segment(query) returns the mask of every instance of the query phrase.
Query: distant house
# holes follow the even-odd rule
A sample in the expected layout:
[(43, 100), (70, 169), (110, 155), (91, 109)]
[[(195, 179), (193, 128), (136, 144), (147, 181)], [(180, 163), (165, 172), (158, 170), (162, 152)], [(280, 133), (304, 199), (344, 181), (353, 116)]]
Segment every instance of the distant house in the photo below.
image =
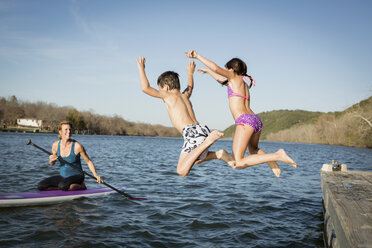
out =
[(42, 126), (42, 120), (30, 119), (17, 119), (17, 125), (23, 127), (28, 127), (41, 128)]

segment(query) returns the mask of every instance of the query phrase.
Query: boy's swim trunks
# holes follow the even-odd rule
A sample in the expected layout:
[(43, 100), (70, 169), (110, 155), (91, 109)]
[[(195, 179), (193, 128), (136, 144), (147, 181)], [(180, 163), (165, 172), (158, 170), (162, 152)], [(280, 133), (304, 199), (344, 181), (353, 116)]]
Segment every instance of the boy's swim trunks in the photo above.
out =
[[(182, 133), (184, 140), (184, 142), (181, 153), (188, 153), (190, 152), (201, 144), (207, 138), (210, 133), (210, 131), (208, 127), (204, 125), (196, 124), (190, 124), (192, 125), (188, 125), (183, 128)], [(203, 160), (206, 158), (209, 149), (206, 149), (199, 157), (198, 159)]]

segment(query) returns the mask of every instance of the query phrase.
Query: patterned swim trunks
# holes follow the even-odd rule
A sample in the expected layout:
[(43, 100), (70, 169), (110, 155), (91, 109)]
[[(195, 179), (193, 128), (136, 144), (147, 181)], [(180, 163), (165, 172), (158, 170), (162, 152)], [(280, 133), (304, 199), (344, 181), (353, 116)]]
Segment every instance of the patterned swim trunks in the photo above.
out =
[(254, 130), (254, 133), (257, 133), (261, 131), (263, 127), (263, 125), (260, 118), (256, 115), (246, 114), (242, 114), (236, 119), (235, 124), (238, 125), (247, 125), (251, 126)]
[[(182, 133), (184, 140), (184, 142), (181, 153), (188, 153), (195, 149), (197, 147), (202, 143), (203, 143), (210, 133), (210, 131), (208, 127), (204, 125), (196, 124), (190, 124), (192, 125), (188, 125), (183, 128)], [(197, 159), (204, 160), (206, 157), (209, 149), (206, 149)]]

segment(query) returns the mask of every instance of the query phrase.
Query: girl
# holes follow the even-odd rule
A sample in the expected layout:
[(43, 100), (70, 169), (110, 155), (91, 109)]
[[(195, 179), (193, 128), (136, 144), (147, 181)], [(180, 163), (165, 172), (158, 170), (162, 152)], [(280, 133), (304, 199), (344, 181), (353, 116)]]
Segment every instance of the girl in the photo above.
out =
[[(262, 149), (258, 148), (259, 139), (263, 125), (260, 119), (250, 108), (250, 99), (249, 90), (254, 80), (247, 73), (247, 66), (243, 61), (237, 58), (233, 58), (225, 65), (225, 69), (221, 68), (211, 61), (203, 57), (193, 50), (185, 53), (187, 57), (197, 59), (207, 66), (207, 69), (197, 69), (200, 72), (209, 74), (220, 83), (227, 86), (230, 109), (236, 124), (236, 129), (233, 141), (233, 155), (236, 161), (235, 168), (240, 169), (267, 162), (277, 177), (280, 177), (280, 169), (276, 162), (279, 161), (289, 164), (297, 168), (297, 164), (289, 157), (283, 149), (280, 149), (274, 153), (266, 154)], [(251, 155), (244, 157), (244, 154), (247, 148)]]

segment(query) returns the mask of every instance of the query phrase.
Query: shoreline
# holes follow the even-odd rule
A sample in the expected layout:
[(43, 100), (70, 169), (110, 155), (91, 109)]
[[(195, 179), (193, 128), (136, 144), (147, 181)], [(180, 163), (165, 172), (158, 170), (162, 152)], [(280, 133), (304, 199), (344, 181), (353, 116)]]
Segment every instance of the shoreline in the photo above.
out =
[[(0, 132), (4, 132), (25, 133), (38, 133), (53, 134), (57, 134), (57, 132), (46, 130), (44, 130), (37, 128), (13, 127), (9, 127), (7, 128), (0, 128)], [(260, 142), (273, 142), (286, 143), (301, 144), (305, 144), (324, 145), (335, 146), (352, 147), (357, 148), (372, 149), (372, 148), (367, 147), (355, 146), (351, 146), (338, 144), (338, 145), (319, 143), (297, 142), (290, 142), (284, 141), (270, 140), (262, 139), (264, 140), (260, 140)], [(156, 136), (136, 135), (109, 135), (111, 136), (120, 136), (147, 137), (152, 137), (171, 138), (183, 138), (180, 136)], [(96, 134), (87, 132), (85, 133), (76, 133), (74, 134), (83, 135), (108, 135), (110, 134)], [(224, 137), (220, 139), (223, 140), (233, 140), (233, 138), (231, 137)]]

